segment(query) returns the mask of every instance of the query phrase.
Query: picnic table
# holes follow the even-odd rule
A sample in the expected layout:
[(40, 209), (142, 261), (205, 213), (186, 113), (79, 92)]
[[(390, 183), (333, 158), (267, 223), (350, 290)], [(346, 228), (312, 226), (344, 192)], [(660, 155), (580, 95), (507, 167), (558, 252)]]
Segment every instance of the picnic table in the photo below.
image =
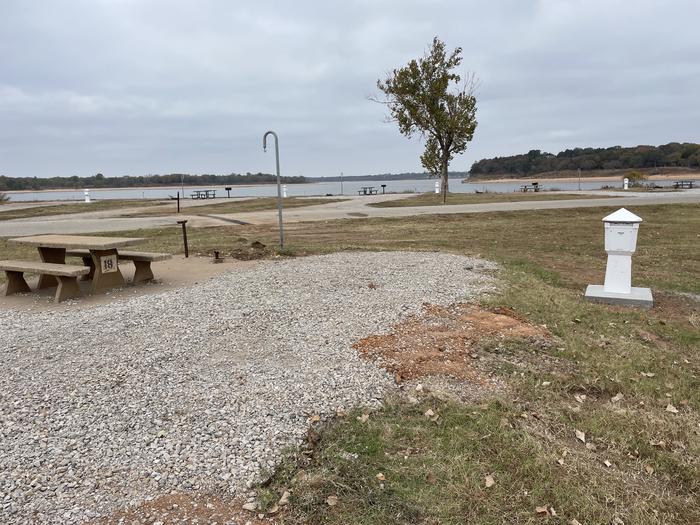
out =
[(526, 192), (531, 190), (535, 192), (539, 192), (540, 190), (539, 183), (537, 182), (533, 182), (532, 185), (524, 185), (519, 187), (522, 192)]
[[(92, 263), (90, 270), (92, 281), (91, 287), (94, 292), (125, 285), (124, 278), (119, 268), (119, 256), (118, 249), (124, 247), (144, 242), (144, 238), (107, 237), (72, 235), (63, 235), (47, 234), (10, 239), (8, 242), (16, 244), (23, 244), (37, 247), (42, 262), (60, 265), (66, 265), (66, 251), (75, 249), (80, 250), (88, 250)], [(40, 273), (38, 289), (52, 287), (57, 285), (57, 277), (53, 275)]]
[(193, 190), (190, 197), (194, 200), (199, 199), (214, 199), (216, 196), (216, 190)]
[(358, 191), (358, 195), (374, 195), (378, 194), (378, 190), (374, 187), (363, 187), (359, 190)]
[(674, 189), (692, 189), (694, 186), (694, 182), (696, 181), (690, 180), (681, 180), (679, 181), (675, 181), (673, 184)]

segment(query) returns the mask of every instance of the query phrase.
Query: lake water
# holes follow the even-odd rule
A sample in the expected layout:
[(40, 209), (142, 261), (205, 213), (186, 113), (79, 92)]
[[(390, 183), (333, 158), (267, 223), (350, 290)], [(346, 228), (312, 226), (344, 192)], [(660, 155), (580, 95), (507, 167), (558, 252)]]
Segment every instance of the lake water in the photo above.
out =
[[(386, 184), (385, 191), (394, 193), (405, 192), (425, 192), (434, 191), (435, 179), (429, 180), (374, 181), (344, 181), (342, 192), (346, 195), (357, 195), (358, 190), (366, 186), (374, 186), (381, 194), (383, 184)], [(92, 200), (121, 199), (166, 199), (182, 190), (178, 187), (157, 188), (90, 189), (90, 195)], [(511, 192), (518, 191), (523, 182), (462, 183), (460, 179), (450, 179), (450, 192), (473, 193), (478, 191), (499, 192)], [(6, 192), (11, 201), (76, 200), (84, 200), (83, 190), (57, 191), (18, 192)], [(287, 196), (314, 196), (330, 194), (341, 195), (341, 182), (318, 182), (303, 184), (287, 184)], [(232, 186), (231, 197), (277, 196), (276, 184), (263, 184), (265, 185)], [(540, 182), (541, 188), (545, 190), (574, 190), (579, 189), (579, 182)], [(188, 199), (192, 191), (209, 189), (217, 191), (217, 197), (226, 197), (224, 186), (184, 186), (184, 193)], [(614, 184), (621, 186), (621, 182), (601, 181), (584, 181), (580, 182), (580, 188), (584, 190), (593, 190)], [(670, 185), (671, 181), (654, 181), (660, 185)]]

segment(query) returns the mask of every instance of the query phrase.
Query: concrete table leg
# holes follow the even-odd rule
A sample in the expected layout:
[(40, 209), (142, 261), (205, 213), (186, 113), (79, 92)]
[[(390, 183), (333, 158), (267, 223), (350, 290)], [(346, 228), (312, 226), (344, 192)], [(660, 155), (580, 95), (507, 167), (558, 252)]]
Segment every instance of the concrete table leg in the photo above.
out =
[(79, 297), (81, 294), (76, 277), (64, 276), (59, 276), (58, 279), (59, 283), (57, 289), (54, 300), (55, 304), (64, 300)]
[(91, 256), (86, 256), (82, 258), (84, 265), (89, 267), (90, 269), (89, 273), (81, 277), (81, 280), (86, 281), (92, 280), (94, 276), (95, 270), (95, 266)]
[[(65, 256), (66, 250), (63, 248), (55, 248), (39, 247), (38, 249), (41, 261), (46, 263), (65, 264)], [(58, 282), (57, 278), (54, 276), (41, 274), (39, 280), (37, 288), (42, 289), (57, 286)]]
[(97, 292), (106, 290), (112, 288), (123, 286), (125, 282), (118, 265), (118, 253), (116, 249), (108, 250), (91, 250), (91, 254), (94, 267), (94, 274), (92, 282), (92, 291)]
[(5, 292), (5, 295), (8, 296), (16, 293), (29, 292), (31, 291), (25, 279), (24, 280), (23, 272), (20, 272), (7, 270), (5, 271), (7, 278), (7, 284)]
[(148, 281), (154, 279), (154, 275), (151, 269), (151, 261), (139, 261), (135, 260), (134, 262), (135, 268), (135, 272), (133, 280), (134, 283)]

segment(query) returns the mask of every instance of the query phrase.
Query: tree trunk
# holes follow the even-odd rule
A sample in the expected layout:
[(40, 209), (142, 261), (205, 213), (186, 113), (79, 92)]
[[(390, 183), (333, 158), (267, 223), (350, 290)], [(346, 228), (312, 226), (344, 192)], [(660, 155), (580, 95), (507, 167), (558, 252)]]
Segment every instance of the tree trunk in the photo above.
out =
[(448, 191), (448, 175), (449, 159), (446, 158), (441, 161), (441, 188), (442, 198), (443, 204), (446, 204), (447, 195)]

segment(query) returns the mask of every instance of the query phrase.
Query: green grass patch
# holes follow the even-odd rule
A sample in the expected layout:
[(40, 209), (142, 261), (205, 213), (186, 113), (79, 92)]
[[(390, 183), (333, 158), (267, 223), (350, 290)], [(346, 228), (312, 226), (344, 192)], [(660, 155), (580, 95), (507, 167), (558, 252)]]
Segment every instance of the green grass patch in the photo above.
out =
[[(448, 193), (446, 204), (450, 205), (467, 204), (477, 204), (503, 202), (536, 201), (566, 200), (600, 198), (599, 196), (573, 194), (569, 193), (549, 192), (542, 192), (533, 193), (518, 192), (508, 193)], [(431, 193), (425, 193), (415, 196), (408, 197), (404, 199), (392, 200), (368, 204), (368, 206), (380, 208), (424, 206), (434, 206), (443, 205), (442, 195)]]
[[(251, 212), (273, 210), (277, 209), (277, 197), (260, 197), (251, 199), (234, 199), (208, 204), (181, 207), (181, 213), (191, 215), (212, 215), (229, 214)], [(296, 208), (326, 204), (343, 201), (348, 199), (313, 198), (307, 197), (288, 197), (283, 200), (283, 205), (284, 209)], [(143, 216), (170, 215), (174, 214), (177, 206), (173, 204), (172, 209), (156, 209), (130, 214), (135, 217)]]
[(161, 206), (164, 202), (160, 200), (116, 200), (107, 200), (93, 201), (89, 203), (72, 203), (47, 205), (1, 211), (0, 208), (0, 220), (6, 220), (54, 215), (58, 215), (99, 211), (133, 207)]

